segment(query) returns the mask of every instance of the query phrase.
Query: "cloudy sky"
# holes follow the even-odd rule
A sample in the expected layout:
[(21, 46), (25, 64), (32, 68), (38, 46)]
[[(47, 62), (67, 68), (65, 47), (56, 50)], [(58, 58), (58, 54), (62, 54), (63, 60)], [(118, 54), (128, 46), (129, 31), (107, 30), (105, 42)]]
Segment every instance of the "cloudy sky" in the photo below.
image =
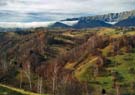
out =
[(126, 11), (135, 9), (135, 0), (0, 0), (0, 22), (35, 22), (50, 21), (54, 21), (72, 17), (76, 17), (94, 15), (108, 13)]

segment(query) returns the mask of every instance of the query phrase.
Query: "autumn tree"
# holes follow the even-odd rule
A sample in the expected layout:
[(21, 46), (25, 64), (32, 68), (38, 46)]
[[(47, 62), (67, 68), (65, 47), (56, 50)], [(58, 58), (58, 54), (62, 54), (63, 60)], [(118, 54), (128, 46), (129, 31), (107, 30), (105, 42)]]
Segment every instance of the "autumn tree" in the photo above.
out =
[(37, 86), (37, 91), (40, 95), (41, 94), (43, 93), (43, 78), (39, 76), (38, 75)]
[(6, 72), (8, 69), (8, 62), (7, 53), (4, 53), (3, 55), (3, 59), (1, 60), (3, 71), (4, 72)]
[(123, 78), (119, 72), (115, 71), (113, 71), (112, 74), (113, 87), (114, 88), (116, 89), (116, 95), (120, 95), (120, 85), (121, 87), (120, 82), (121, 81), (123, 80)]
[(58, 80), (58, 75), (59, 69), (60, 67), (58, 62), (60, 61), (56, 60), (58, 59), (54, 60), (54, 63), (52, 63), (52, 89), (53, 95), (56, 95), (57, 88), (58, 82), (57, 84)]
[(26, 63), (23, 69), (23, 71), (27, 78), (29, 82), (29, 86), (30, 90), (32, 90), (32, 86), (31, 73), (31, 64), (29, 62), (27, 65)]

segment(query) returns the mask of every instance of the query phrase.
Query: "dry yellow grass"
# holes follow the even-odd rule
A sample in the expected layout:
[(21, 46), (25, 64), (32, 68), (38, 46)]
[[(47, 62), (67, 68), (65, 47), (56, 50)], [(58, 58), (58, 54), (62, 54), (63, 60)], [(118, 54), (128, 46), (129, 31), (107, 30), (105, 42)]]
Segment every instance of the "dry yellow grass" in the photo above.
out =
[(0, 84), (0, 86), (8, 89), (13, 91), (18, 92), (25, 95), (46, 95), (44, 94), (40, 94), (27, 91), (25, 91), (25, 90), (13, 87), (2, 84)]

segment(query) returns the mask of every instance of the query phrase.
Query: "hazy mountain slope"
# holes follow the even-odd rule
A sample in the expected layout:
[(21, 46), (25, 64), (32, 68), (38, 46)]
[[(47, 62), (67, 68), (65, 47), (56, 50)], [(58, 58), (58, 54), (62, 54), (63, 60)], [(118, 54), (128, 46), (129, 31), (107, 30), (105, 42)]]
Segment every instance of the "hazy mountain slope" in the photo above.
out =
[[(128, 25), (126, 26), (131, 26), (131, 23), (133, 27), (134, 25), (134, 21), (132, 21), (130, 19), (131, 18), (135, 17), (135, 10), (131, 10), (133, 11), (129, 11), (118, 13), (112, 13), (101, 15), (91, 16), (76, 18), (69, 18), (61, 21), (77, 21), (78, 19), (78, 24), (77, 22), (74, 26), (73, 24), (73, 28), (88, 28), (99, 27), (103, 27), (118, 26), (116, 25), (120, 26), (124, 26)], [(125, 24), (123, 24), (125, 25), (119, 25), (114, 23), (123, 23), (123, 19)], [(129, 19), (130, 20), (130, 21), (129, 21), (125, 19)], [(130, 23), (128, 24), (125, 23)]]
[[(133, 19), (130, 19), (135, 17), (135, 10), (131, 10), (133, 11), (129, 11), (118, 13), (111, 13), (102, 15), (90, 16), (83, 17), (77, 18), (70, 18), (56, 22), (55, 21), (45, 22), (38, 22), (26, 23), (12, 22), (8, 23), (6, 22), (2, 22), (0, 23), (0, 27), (3, 27), (0, 30), (1, 31), (6, 31), (4, 28), (9, 28), (9, 30), (6, 30), (10, 32), (10, 28), (14, 28), (15, 31), (15, 28), (21, 29), (22, 28), (31, 28), (38, 27), (55, 28), (80, 28), (78, 29), (83, 28), (88, 28), (99, 27), (103, 27), (118, 26), (116, 25), (121, 26), (131, 26), (131, 23), (133, 27), (134, 25), (134, 21), (130, 21)], [(115, 23), (121, 23), (121, 20), (124, 24), (125, 23), (125, 25), (119, 25)], [(126, 23), (130, 23), (129, 25), (127, 24)], [(125, 20), (128, 19), (130, 20)], [(124, 23), (123, 21), (124, 19)]]
[(135, 10), (131, 10), (133, 11), (129, 11), (118, 13), (111, 13), (102, 15), (92, 16), (83, 17), (77, 18), (69, 18), (65, 20), (66, 22), (66, 20), (69, 21), (79, 20), (83, 19), (92, 20), (100, 20), (106, 22), (118, 22), (122, 20), (127, 19), (127, 18), (135, 16)]
[(122, 26), (120, 27), (124, 26), (123, 27), (135, 26), (135, 17), (131, 17), (131, 18), (126, 19), (119, 22), (114, 25), (117, 26)]
[(88, 28), (101, 27), (110, 27), (111, 25), (99, 20), (93, 20), (81, 19), (83, 20), (79, 20), (79, 22), (77, 24), (73, 25), (73, 28), (78, 28), (76, 29), (83, 28)]
[(49, 26), (49, 28), (70, 28), (70, 26), (60, 22), (57, 22)]

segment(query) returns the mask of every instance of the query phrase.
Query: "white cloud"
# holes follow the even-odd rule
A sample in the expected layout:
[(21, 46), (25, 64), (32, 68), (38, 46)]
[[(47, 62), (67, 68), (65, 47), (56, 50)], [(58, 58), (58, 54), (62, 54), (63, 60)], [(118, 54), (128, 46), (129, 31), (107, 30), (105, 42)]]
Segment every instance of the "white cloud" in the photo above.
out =
[[(36, 22), (38, 19), (49, 20), (56, 20), (63, 19), (69, 17), (76, 17), (80, 16), (98, 14), (102, 14), (112, 12), (118, 12), (130, 10), (135, 9), (135, 0), (0, 0), (0, 13), (4, 11), (10, 14), (15, 14), (11, 16), (10, 15), (8, 19), (3, 20), (4, 16), (0, 17), (0, 21), (1, 19), (4, 21), (11, 21), (17, 18), (15, 21), (21, 21), (34, 20), (33, 18), (35, 18)], [(30, 13), (35, 13), (35, 15), (29, 14)], [(16, 17), (16, 13), (22, 15), (17, 15)]]
[(25, 23), (21, 22), (0, 22), (0, 27), (7, 28), (17, 28), (15, 27), (20, 28), (27, 28), (40, 27), (49, 27), (47, 26), (54, 24), (52, 23), (56, 23), (52, 21), (53, 22), (29, 22)]

